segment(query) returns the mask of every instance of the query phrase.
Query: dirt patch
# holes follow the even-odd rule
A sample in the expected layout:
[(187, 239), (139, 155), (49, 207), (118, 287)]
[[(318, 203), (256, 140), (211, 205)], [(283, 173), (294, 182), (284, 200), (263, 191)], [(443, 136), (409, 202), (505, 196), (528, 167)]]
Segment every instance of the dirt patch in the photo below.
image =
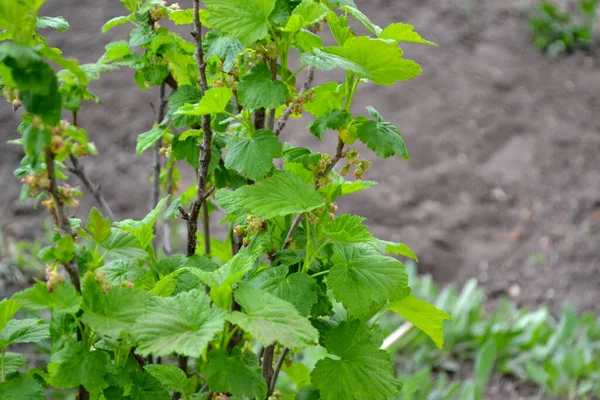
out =
[[(374, 190), (349, 197), (340, 204), (343, 211), (364, 215), (376, 236), (409, 244), (420, 257), (420, 271), (432, 273), (438, 282), (462, 282), (474, 276), (484, 283), (492, 298), (510, 293), (522, 304), (550, 303), (555, 310), (564, 303), (572, 303), (579, 309), (600, 311), (597, 299), (600, 295), (600, 127), (600, 52), (582, 53), (553, 61), (532, 48), (525, 13), (534, 1), (512, 1), (427, 0), (411, 2), (357, 0), (358, 5), (380, 26), (397, 20), (415, 25), (423, 36), (441, 45), (437, 48), (407, 45), (404, 53), (422, 64), (425, 70), (420, 78), (392, 88), (368, 86), (361, 87), (354, 113), (364, 113), (364, 106), (371, 104), (403, 132), (413, 158), (409, 163), (397, 160), (376, 161), (364, 178), (381, 182)], [(151, 102), (156, 102), (154, 92), (141, 92), (133, 82), (132, 72), (126, 70), (107, 74), (91, 88), (104, 100), (102, 106), (86, 105), (80, 113), (80, 124), (88, 130), (103, 157), (84, 160), (92, 179), (99, 183), (120, 217), (141, 217), (149, 208), (150, 157), (135, 158), (136, 135), (150, 128), (154, 118)], [(49, 41), (83, 62), (94, 62), (102, 54), (105, 43), (126, 37), (127, 27), (118, 27), (105, 36), (99, 33), (104, 21), (124, 13), (120, 2), (101, 0), (83, 5), (78, 0), (51, 2), (44, 8), (45, 15), (63, 15), (72, 23), (69, 34), (49, 33)], [(19, 184), (12, 175), (20, 156), (7, 150), (6, 140), (17, 136), (15, 130), (19, 119), (6, 103), (0, 110), (0, 170), (3, 189), (0, 193), (0, 224), (27, 238), (36, 235), (43, 212), (18, 204)], [(308, 145), (319, 145), (298, 128), (286, 132), (285, 140)], [(321, 148), (332, 150), (335, 146), (333, 138), (325, 138)], [(83, 209), (93, 203), (87, 196)]]

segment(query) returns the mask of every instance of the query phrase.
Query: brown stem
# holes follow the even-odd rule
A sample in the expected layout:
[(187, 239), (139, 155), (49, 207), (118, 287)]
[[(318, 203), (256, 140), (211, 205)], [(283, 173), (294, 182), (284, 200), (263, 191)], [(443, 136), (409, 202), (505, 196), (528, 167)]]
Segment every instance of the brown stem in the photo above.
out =
[[(282, 131), (285, 127), (292, 113), (294, 108), (294, 104), (292, 102), (285, 110), (283, 114), (278, 121), (275, 131), (276, 136), (279, 136)], [(314, 79), (314, 68), (309, 65), (307, 72), (307, 78), (300, 90), (298, 94), (300, 95), (306, 92), (311, 86)]]
[(275, 344), (267, 346), (264, 350), (262, 358), (263, 359), (262, 364), (262, 370), (264, 379), (266, 380), (267, 386), (269, 388), (272, 380), (274, 371), (273, 368), (273, 362), (274, 356)]
[(204, 253), (209, 255), (211, 251), (210, 236), (210, 221), (209, 208), (208, 210), (209, 203), (206, 198), (203, 202), (202, 210), (203, 214), (202, 217), (203, 226), (204, 248)]
[[(188, 237), (187, 256), (195, 255), (197, 225), (200, 209), (206, 197), (206, 188), (208, 180), (208, 170), (212, 154), (212, 141), (211, 118), (209, 114), (202, 116), (203, 141), (200, 148), (200, 167), (198, 173), (198, 183), (197, 194), (188, 217)], [(198, 64), (199, 78), (200, 88), (203, 96), (208, 89), (206, 74), (206, 64), (204, 60), (204, 54), (202, 46), (202, 35), (201, 31), (202, 27), (200, 22), (199, 13), (200, 8), (199, 4), (199, 0), (193, 0), (194, 25), (195, 29), (192, 34), (196, 41), (196, 60)], [(210, 237), (205, 237), (205, 248), (210, 249), (210, 244), (206, 245), (206, 241), (210, 242)]]
[(277, 362), (274, 369), (272, 378), (269, 384), (268, 393), (267, 397), (271, 396), (273, 394), (280, 371), (287, 355), (289, 351), (288, 347), (284, 347), (280, 356), (280, 357)]
[[(171, 218), (166, 218), (164, 222), (163, 229), (163, 250), (166, 255), (170, 255), (172, 252), (171, 224)], [(166, 206), (168, 209), (171, 204), (171, 197), (173, 194), (173, 164), (171, 164), (168, 169), (167, 184), (167, 189), (166, 189), (168, 197)]]
[[(277, 57), (274, 58), (269, 60), (269, 66), (271, 74), (271, 79), (276, 81), (277, 77)], [(275, 116), (276, 110), (277, 109), (273, 108), (269, 110), (269, 112), (267, 122), (267, 128), (271, 130), (273, 130), (275, 122)]]

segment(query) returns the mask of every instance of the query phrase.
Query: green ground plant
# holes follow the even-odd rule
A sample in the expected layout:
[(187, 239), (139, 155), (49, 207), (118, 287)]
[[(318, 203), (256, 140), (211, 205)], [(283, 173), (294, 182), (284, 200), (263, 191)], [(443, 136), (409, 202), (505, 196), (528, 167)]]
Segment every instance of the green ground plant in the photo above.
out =
[(597, 0), (578, 0), (578, 12), (572, 14), (567, 11), (561, 10), (553, 1), (547, 0), (542, 0), (530, 17), (529, 22), (533, 37), (534, 43), (540, 50), (554, 57), (564, 53), (587, 48), (594, 42), (594, 27), (597, 16), (596, 12), (597, 8)]
[[(24, 108), (18, 143), (26, 154), (15, 174), (23, 183), (23, 197), (32, 196), (49, 211), (55, 226), (52, 243), (38, 254), (47, 267), (47, 279), (0, 302), (0, 398), (34, 400), (76, 394), (78, 399), (279, 399), (389, 399), (401, 394), (402, 382), (395, 377), (391, 354), (381, 349), (383, 334), (378, 322), (385, 313), (397, 313), (413, 323), (441, 347), (443, 322), (449, 315), (412, 295), (403, 263), (390, 255), (417, 258), (406, 245), (372, 237), (360, 216), (336, 213), (336, 199), (372, 187), (376, 183), (360, 179), (372, 163), (361, 157), (354, 143), (363, 143), (378, 156), (410, 158), (401, 133), (371, 106), (363, 116), (351, 107), (360, 84), (388, 85), (418, 77), (422, 67), (404, 57), (399, 42), (430, 44), (406, 24), (396, 23), (381, 29), (349, 1), (285, 0), (219, 0), (191, 1), (188, 9), (154, 0), (121, 0), (128, 14), (108, 21), (102, 32), (124, 24), (132, 27), (129, 38), (108, 44), (104, 55), (94, 64), (79, 64), (51, 46), (40, 33), (49, 27), (65, 32), (69, 26), (62, 17), (38, 17), (43, 0), (0, 0), (0, 75), (5, 96), (15, 109)], [(86, 175), (81, 158), (98, 152), (79, 123), (81, 102), (101, 100), (88, 89), (88, 83), (119, 67), (132, 68), (136, 84), (143, 90), (156, 87), (161, 95), (154, 127), (138, 136), (136, 153), (153, 152), (152, 209), (142, 220), (117, 220), (98, 187)], [(281, 142), (280, 136), (289, 118), (301, 116), (306, 111), (313, 116), (307, 130), (318, 139), (333, 135), (338, 141), (331, 156)], [(16, 343), (51, 343), (49, 364), (33, 368), (22, 354), (10, 351)], [(69, 217), (83, 192), (68, 184), (68, 173), (78, 178), (100, 207), (91, 210), (85, 221)], [(184, 254), (173, 254), (171, 225), (185, 222), (187, 243)], [(341, 70), (345, 79), (312, 87), (315, 70)], [(219, 209), (230, 234), (219, 238), (210, 233), (210, 220)], [(197, 181), (188, 188), (181, 185), (179, 168), (194, 168)], [(159, 23), (188, 26), (191, 42)], [(47, 318), (14, 318), (21, 308), (51, 315)], [(321, 31), (333, 35), (336, 45), (324, 46)], [(285, 386), (277, 381), (282, 370), (289, 379)], [(296, 80), (305, 69), (307, 78), (301, 86)], [(368, 33), (357, 35), (351, 23)], [(339, 173), (333, 168), (344, 163)]]

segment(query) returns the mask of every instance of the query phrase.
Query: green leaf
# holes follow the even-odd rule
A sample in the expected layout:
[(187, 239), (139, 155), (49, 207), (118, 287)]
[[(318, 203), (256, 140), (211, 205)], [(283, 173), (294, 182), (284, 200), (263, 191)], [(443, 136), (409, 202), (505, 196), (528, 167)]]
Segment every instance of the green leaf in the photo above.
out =
[(164, 208), (168, 197), (168, 196), (159, 201), (159, 202), (153, 210), (140, 221), (129, 219), (114, 223), (120, 228), (132, 234), (134, 237), (138, 239), (142, 249), (148, 248), (151, 244), (155, 236), (153, 228), (159, 215)]
[(137, 137), (136, 152), (137, 156), (139, 156), (146, 150), (154, 145), (168, 130), (168, 126), (159, 125), (148, 131), (141, 134)]
[(395, 312), (431, 337), (431, 338), (440, 350), (443, 346), (443, 321), (453, 319), (450, 315), (445, 312), (438, 309), (432, 305), (415, 297), (413, 294), (401, 300), (392, 302), (388, 308)]
[(21, 303), (13, 299), (3, 299), (0, 303), (0, 332), (7, 324), (21, 307)]
[(398, 243), (380, 240), (381, 239), (376, 239), (371, 242), (381, 253), (388, 254), (398, 255), (410, 258), (418, 262), (418, 258), (414, 252), (404, 243)]
[[(128, 331), (132, 325), (136, 322), (137, 318), (143, 314), (146, 308), (146, 303), (150, 297), (148, 292), (133, 289), (121, 286), (116, 286), (109, 288), (105, 295), (101, 290), (93, 289), (84, 291), (84, 297), (85, 301), (83, 307), (84, 313), (81, 319), (85, 325), (90, 327), (99, 334), (111, 336), (118, 339), (123, 331)], [(100, 285), (93, 278), (93, 282), (88, 284)], [(86, 289), (89, 287), (86, 279)]]
[(176, 160), (181, 160), (185, 159), (194, 169), (199, 169), (199, 161), (200, 149), (198, 145), (198, 141), (196, 137), (190, 136), (192, 137), (186, 137), (185, 140), (181, 140), (180, 137), (175, 138), (172, 143), (172, 147), (173, 155)]
[(85, 226), (91, 237), (98, 243), (102, 243), (109, 237), (111, 224), (110, 220), (107, 216), (106, 219), (101, 212), (97, 208), (93, 207), (90, 211), (87, 222)]
[(215, 56), (219, 58), (223, 61), (223, 72), (229, 72), (232, 70), (235, 61), (245, 48), (244, 44), (234, 37), (224, 36), (218, 31), (210, 30), (203, 39), (203, 48), (205, 52), (205, 58), (208, 59)]
[(141, 0), (119, 0), (122, 2), (126, 9), (133, 12), (137, 11), (141, 4)]
[(66, 32), (69, 28), (69, 23), (61, 16), (57, 17), (38, 17), (36, 23), (36, 28), (52, 28), (57, 30), (60, 32)]
[(239, 209), (266, 219), (293, 214), (308, 212), (325, 205), (323, 200), (316, 190), (301, 178), (287, 171), (278, 171), (274, 175), (255, 184), (242, 187), (231, 193), (224, 189), (217, 191), (217, 199), (221, 205), (225, 207), (223, 200), (227, 199), (227, 210)]
[(242, 175), (255, 181), (262, 179), (274, 168), (273, 159), (283, 156), (281, 143), (271, 130), (262, 129), (254, 133), (251, 138), (244, 137), (229, 144), (227, 148), (227, 155), (225, 159), (225, 167), (236, 171)]
[(200, 101), (202, 97), (200, 89), (197, 87), (189, 85), (182, 85), (168, 98), (169, 114), (173, 122), (173, 125), (177, 128), (183, 128), (191, 126), (195, 124), (201, 124), (202, 117), (198, 115), (187, 115), (177, 114), (177, 110), (186, 104), (196, 104)]
[(497, 357), (497, 348), (496, 343), (492, 338), (478, 350), (475, 361), (475, 375), (477, 384), (482, 391), (485, 388), (493, 370)]
[(352, 6), (342, 6), (340, 10), (346, 11), (350, 13), (372, 33), (376, 36), (380, 36), (382, 29), (378, 26), (373, 23), (366, 15), (356, 8)]
[(408, 24), (400, 23), (393, 23), (388, 26), (383, 30), (379, 36), (382, 39), (386, 39), (393, 40), (397, 42), (407, 42), (414, 43), (427, 44), (431, 46), (437, 46), (437, 44), (427, 40), (423, 39), (418, 33), (413, 31), (414, 26)]
[(366, 36), (348, 38), (342, 46), (334, 47), (328, 47), (324, 49), (328, 53), (336, 55), (359, 66), (363, 72), (356, 71), (355, 69), (347, 68), (341, 65), (336, 65), (341, 67), (358, 73), (377, 84), (382, 85), (389, 85), (393, 84), (397, 81), (401, 81), (413, 79), (421, 73), (421, 67), (413, 61), (402, 58), (402, 51), (395, 43), (377, 39), (373, 39)]
[(158, 381), (160, 382), (165, 389), (185, 394), (190, 394), (193, 388), (184, 371), (176, 366), (170, 365), (150, 364), (144, 366), (144, 369)]
[(354, 32), (350, 28), (348, 24), (348, 16), (345, 14), (338, 16), (335, 12), (331, 11), (327, 16), (327, 22), (332, 34), (336, 41), (339, 45), (343, 45), (347, 39), (351, 38), (356, 36)]
[(168, 18), (173, 21), (175, 25), (187, 25), (193, 23), (193, 9), (187, 9), (185, 10), (174, 10), (169, 13)]
[(82, 300), (81, 296), (72, 284), (68, 283), (63, 283), (56, 285), (53, 291), (49, 292), (44, 282), (39, 282), (32, 287), (23, 291), (14, 294), (12, 298), (27, 308), (35, 310), (50, 309), (56, 312), (75, 313), (79, 310)]
[(305, 29), (301, 29), (295, 36), (297, 44), (302, 50), (308, 52), (312, 52), (314, 48), (322, 48), (323, 44), (321, 37)]
[(102, 247), (109, 251), (111, 256), (123, 258), (127, 260), (136, 261), (141, 259), (145, 259), (148, 255), (141, 247), (139, 240), (131, 233), (117, 228), (111, 228), (111, 231), (107, 239), (102, 243)]
[(107, 281), (111, 284), (119, 285), (128, 281), (135, 282), (142, 277), (143, 271), (136, 265), (132, 262), (127, 260), (114, 260), (98, 270), (103, 272)]
[(141, 25), (134, 29), (130, 32), (130, 38), (129, 43), (130, 47), (134, 47), (143, 46), (147, 45), (152, 42), (153, 36), (154, 38), (154, 33), (150, 27), (145, 25)]
[(328, 223), (323, 225), (323, 234), (330, 238), (333, 242), (341, 242), (352, 243), (367, 242), (371, 240), (372, 236), (368, 231), (366, 226), (361, 223), (366, 219), (362, 217), (347, 214), (343, 214), (338, 216)]
[(314, 117), (318, 118), (331, 111), (336, 110), (344, 109), (344, 96), (343, 85), (340, 85), (336, 82), (329, 82), (318, 86), (313, 89), (314, 96), (314, 100), (306, 103), (304, 108), (311, 113)]
[(119, 25), (125, 24), (128, 22), (132, 20), (132, 15), (128, 15), (130, 16), (119, 16), (111, 19), (104, 24), (101, 29), (102, 33), (105, 34), (110, 30), (115, 27)]
[(48, 371), (50, 375), (50, 382), (53, 387), (60, 389), (74, 388), (82, 384), (86, 389), (92, 393), (98, 393), (109, 386), (105, 379), (108, 369), (111, 364), (110, 356), (105, 352), (97, 350), (93, 351), (89, 351), (87, 345), (83, 342), (67, 342), (64, 347), (53, 353), (48, 367)]
[(243, 396), (253, 399), (265, 399), (267, 391), (267, 386), (257, 357), (253, 352), (235, 347), (230, 357), (225, 349), (211, 351), (208, 355), (209, 362), (206, 377), (211, 390), (215, 392), (230, 393), (237, 396)]
[(358, 127), (358, 135), (361, 141), (365, 144), (380, 157), (385, 158), (395, 155), (399, 155), (405, 160), (409, 160), (410, 156), (408, 152), (403, 138), (399, 131), (391, 124), (383, 121), (380, 114), (373, 107), (368, 107), (369, 111), (377, 120), (370, 120), (363, 123)]
[(206, 91), (205, 95), (197, 105), (187, 105), (180, 108), (175, 114), (186, 115), (201, 115), (223, 113), (226, 109), (227, 105), (231, 99), (233, 95), (232, 89), (225, 87), (218, 87), (216, 88), (212, 88)]
[(347, 111), (338, 109), (336, 110), (332, 110), (317, 118), (309, 127), (310, 132), (318, 138), (322, 140), (322, 134), (329, 129), (336, 130), (340, 130), (346, 126), (351, 118), (351, 115)]
[(277, 80), (272, 80), (270, 71), (268, 67), (265, 63), (259, 63), (250, 72), (243, 77), (238, 86), (238, 98), (241, 105), (249, 109), (270, 108), (274, 108), (283, 104), (288, 96), (288, 89), (286, 84)]
[(0, 332), (0, 348), (5, 348), (10, 345), (16, 343), (33, 343), (41, 341), (50, 337), (49, 330), (49, 325), (44, 323), (43, 319), (32, 319), (10, 320)]
[(245, 284), (234, 293), (235, 300), (241, 305), (244, 312), (233, 311), (227, 318), (231, 323), (239, 325), (243, 330), (249, 332), (258, 341), (265, 346), (278, 342), (291, 349), (302, 348), (315, 344), (318, 339), (318, 332), (307, 319), (301, 316), (292, 304), (262, 290), (257, 289)]
[(160, 382), (148, 373), (136, 370), (131, 373), (131, 378), (132, 384), (130, 388), (130, 393), (126, 400), (170, 400), (171, 398), (168, 391), (164, 388), (162, 386)]
[(289, 268), (285, 266), (268, 268), (260, 272), (246, 283), (248, 285), (269, 293), (293, 304), (301, 315), (305, 316), (309, 315), (313, 306), (317, 301), (317, 290), (315, 280), (306, 274), (298, 272), (288, 275)]
[(348, 59), (329, 52), (314, 48), (312, 53), (306, 52), (300, 54), (299, 59), (301, 62), (308, 65), (321, 70), (328, 71), (338, 67), (346, 70), (355, 72), (365, 76), (369, 75), (369, 71), (360, 65)]
[(267, 36), (269, 27), (268, 18), (275, 6), (275, 0), (204, 0), (204, 4), (208, 7), (209, 11), (207, 18), (208, 24), (228, 36), (235, 37), (245, 44), (249, 45), (255, 42), (263, 39)]
[(306, 27), (322, 20), (323, 20), (330, 10), (321, 1), (311, 0), (303, 0), (293, 11), (284, 29), (287, 32), (296, 32), (302, 28)]
[(105, 47), (105, 52), (102, 56), (98, 61), (98, 63), (105, 64), (124, 57), (131, 54), (129, 43), (126, 41), (122, 40), (120, 41), (108, 43)]
[(378, 182), (370, 181), (356, 181), (352, 182), (334, 183), (319, 187), (319, 193), (325, 196), (328, 202), (333, 202), (338, 198), (342, 196), (347, 195), (361, 191), (369, 188), (375, 186)]
[(0, 383), (0, 398), (4, 400), (45, 400), (46, 398), (44, 391), (41, 385), (34, 380), (25, 380), (20, 377), (19, 378)]
[(394, 378), (393, 365), (390, 355), (386, 351), (378, 349), (382, 342), (381, 334), (372, 332), (372, 328), (362, 324), (357, 319), (349, 322), (344, 321), (330, 331), (326, 339), (326, 348), (329, 353), (339, 357), (339, 359), (326, 358), (318, 361), (311, 375), (311, 383), (320, 390), (322, 400), (355, 399), (370, 399), (377, 393), (377, 398), (388, 399), (400, 392), (401, 384)]
[(408, 285), (408, 278), (402, 263), (394, 258), (384, 256), (377, 252), (365, 246), (341, 243), (335, 243), (335, 253), (332, 259), (334, 264), (327, 278), (328, 287), (333, 291), (335, 298), (343, 304), (350, 314), (358, 318), (364, 317), (374, 305), (381, 304), (389, 300), (400, 300), (411, 294)]
[(32, 168), (36, 171), (41, 165), (43, 149), (50, 144), (51, 136), (51, 131), (46, 128), (39, 129), (30, 124), (23, 134), (23, 142), (26, 155), (32, 159)]
[(208, 344), (223, 327), (225, 313), (222, 309), (212, 308), (208, 296), (202, 291), (195, 289), (188, 292), (181, 293), (174, 297), (153, 297), (150, 301), (147, 311), (139, 318), (136, 324), (132, 327), (132, 332), (138, 341), (137, 353), (144, 355), (151, 353), (155, 356), (166, 356), (172, 353), (193, 357), (199, 357), (206, 348)]
[(6, 376), (17, 371), (26, 361), (26, 357), (22, 354), (9, 352), (5, 352), (2, 360), (0, 357), (0, 364), (2, 361), (4, 362), (0, 365), (0, 368)]

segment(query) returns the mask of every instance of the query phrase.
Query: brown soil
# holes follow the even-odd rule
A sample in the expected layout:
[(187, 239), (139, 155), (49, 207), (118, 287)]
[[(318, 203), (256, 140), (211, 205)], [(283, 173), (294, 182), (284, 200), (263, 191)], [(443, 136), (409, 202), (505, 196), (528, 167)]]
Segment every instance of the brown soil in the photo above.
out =
[[(408, 243), (420, 257), (419, 270), (432, 273), (438, 282), (462, 282), (474, 277), (485, 285), (491, 298), (509, 294), (521, 304), (549, 303), (555, 311), (567, 302), (582, 310), (600, 311), (600, 166), (600, 52), (596, 50), (553, 60), (541, 54), (531, 45), (526, 14), (535, 1), (423, 0), (419, 1), (357, 0), (357, 5), (379, 25), (397, 21), (411, 23), (425, 37), (439, 44), (439, 48), (406, 45), (405, 54), (421, 63), (425, 71), (420, 78), (391, 88), (366, 85), (360, 89), (354, 113), (362, 113), (365, 105), (373, 105), (403, 132), (413, 158), (408, 163), (399, 159), (376, 161), (364, 178), (381, 182), (376, 188), (350, 197), (341, 203), (341, 210), (366, 216), (373, 232), (380, 237)], [(86, 105), (80, 113), (81, 126), (87, 128), (102, 156), (84, 160), (88, 170), (121, 217), (141, 217), (149, 209), (148, 181), (151, 171), (149, 155), (138, 159), (134, 154), (136, 135), (150, 128), (154, 117), (150, 102), (156, 103), (156, 92), (142, 92), (134, 85), (132, 72), (125, 70), (107, 74), (91, 87), (103, 100), (102, 106)], [(126, 37), (127, 27), (118, 27), (106, 35), (99, 34), (102, 23), (125, 12), (120, 3), (113, 0), (86, 1), (50, 1), (43, 14), (65, 16), (71, 23), (70, 33), (49, 33), (50, 42), (82, 62), (93, 62), (101, 56), (105, 43)], [(29, 205), (18, 204), (19, 184), (11, 175), (21, 156), (8, 151), (4, 140), (16, 137), (15, 128), (19, 120), (6, 103), (0, 110), (0, 165), (2, 188), (0, 192), (0, 225), (22, 236), (36, 236), (42, 211), (31, 212)], [(295, 123), (285, 135), (285, 140), (333, 151), (336, 139), (327, 137), (321, 146)], [(92, 203), (87, 195), (86, 207)]]

